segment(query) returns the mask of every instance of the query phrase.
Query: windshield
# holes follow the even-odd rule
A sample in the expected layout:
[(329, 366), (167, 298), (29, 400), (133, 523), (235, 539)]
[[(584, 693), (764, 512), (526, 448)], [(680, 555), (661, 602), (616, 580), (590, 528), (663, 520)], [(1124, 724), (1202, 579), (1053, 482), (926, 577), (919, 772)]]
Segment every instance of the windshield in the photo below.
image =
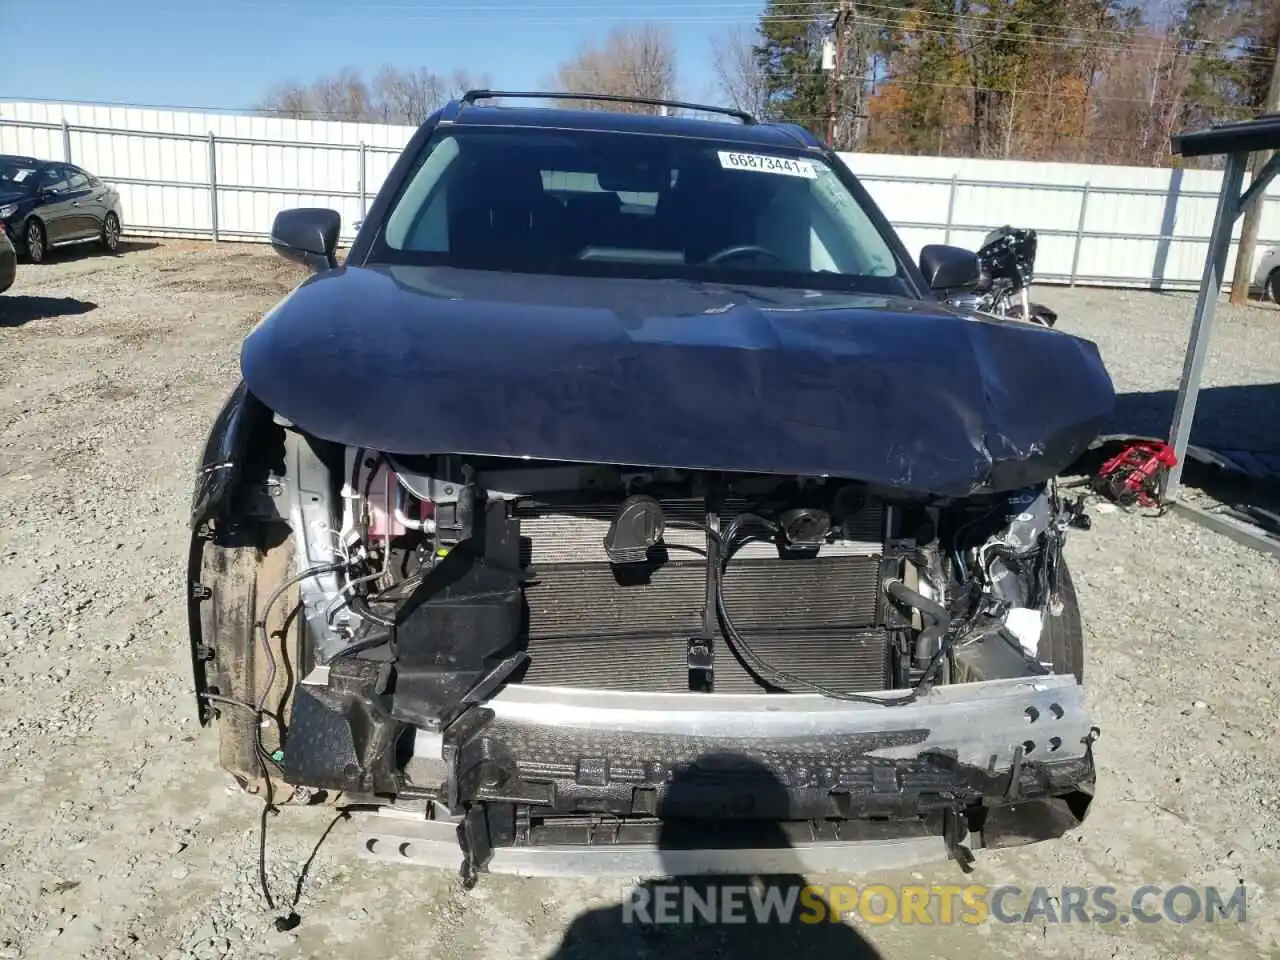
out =
[(702, 279), (862, 291), (898, 295), (911, 291), (891, 248), (860, 200), (824, 161), (800, 151), (758, 148), (729, 149), (722, 143), (667, 136), (593, 132), (449, 128), (437, 133), (395, 204), (373, 250), (370, 260), (543, 272)]
[(25, 191), (29, 190), (36, 180), (36, 168), (27, 163), (10, 159), (0, 159), (0, 189)]

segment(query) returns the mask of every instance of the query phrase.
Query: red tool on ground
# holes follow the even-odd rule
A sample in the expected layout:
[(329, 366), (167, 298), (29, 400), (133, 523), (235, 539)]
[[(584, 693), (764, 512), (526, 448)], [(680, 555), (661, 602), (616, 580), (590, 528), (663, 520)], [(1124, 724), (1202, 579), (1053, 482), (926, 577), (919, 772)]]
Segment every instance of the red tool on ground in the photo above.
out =
[(1169, 472), (1179, 461), (1170, 444), (1157, 441), (1142, 441), (1130, 445), (1104, 463), (1090, 483), (1093, 489), (1122, 506), (1162, 507)]

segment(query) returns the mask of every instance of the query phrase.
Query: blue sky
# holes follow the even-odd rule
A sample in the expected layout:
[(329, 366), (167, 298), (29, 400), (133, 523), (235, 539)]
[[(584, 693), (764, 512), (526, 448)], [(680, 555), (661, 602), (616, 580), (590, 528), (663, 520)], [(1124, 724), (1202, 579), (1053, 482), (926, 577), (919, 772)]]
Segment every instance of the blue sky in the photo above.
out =
[(714, 79), (709, 56), (709, 40), (739, 24), (755, 23), (762, 0), (707, 0), (697, 4), (671, 0), (341, 0), (122, 0), (114, 5), (100, 0), (0, 0), (0, 35), (11, 39), (0, 56), (0, 98), (62, 99), (219, 108), (249, 107), (276, 81), (305, 80), (346, 65), (361, 68), (370, 76), (382, 62), (447, 72), (460, 65), (490, 75), (496, 87), (542, 88), (557, 66), (584, 41), (604, 34), (614, 24), (642, 19), (669, 23), (678, 42), (680, 95), (698, 100), (714, 93)]

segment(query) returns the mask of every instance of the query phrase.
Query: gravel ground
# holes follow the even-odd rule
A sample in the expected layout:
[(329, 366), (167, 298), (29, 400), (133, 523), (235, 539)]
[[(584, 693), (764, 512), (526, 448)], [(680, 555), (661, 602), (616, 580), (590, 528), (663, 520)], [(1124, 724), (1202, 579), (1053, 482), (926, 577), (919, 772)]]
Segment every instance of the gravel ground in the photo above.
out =
[[(1121, 397), (1112, 424), (1120, 432), (1167, 436), (1183, 367), (1195, 295), (1078, 288), (1042, 288), (1036, 296), (1060, 312), (1062, 328), (1098, 343)], [(1280, 309), (1269, 303), (1254, 303), (1246, 307), (1233, 307), (1223, 299), (1216, 311), (1191, 441), (1207, 447), (1236, 448), (1280, 453), (1280, 320)]]
[[(298, 908), (304, 922), (292, 932), (276, 932), (256, 890), (258, 802), (229, 788), (217, 769), (215, 737), (197, 728), (190, 693), (182, 590), (191, 472), (210, 419), (235, 380), (237, 344), (245, 332), (302, 274), (261, 247), (134, 244), (115, 259), (73, 250), (38, 268), (25, 267), (0, 311), (0, 768), (0, 958), (49, 958), (439, 957), (778, 956), (784, 949), (847, 957), (988, 957), (1157, 958), (1268, 955), (1280, 935), (1280, 739), (1274, 623), (1280, 622), (1280, 567), (1171, 514), (1159, 521), (1095, 510), (1093, 531), (1076, 533), (1068, 546), (1088, 630), (1086, 678), (1099, 727), (1100, 796), (1083, 830), (1064, 842), (982, 854), (973, 881), (990, 885), (1112, 885), (1125, 895), (1142, 884), (1249, 885), (1246, 924), (859, 926), (860, 940), (808, 936), (775, 940), (747, 928), (670, 932), (648, 939), (618, 921), (623, 888), (612, 882), (535, 882), (490, 876), (468, 894), (450, 877), (419, 869), (378, 867), (355, 857), (351, 823), (338, 823), (313, 860)], [(1065, 328), (1099, 340), (1120, 390), (1158, 392), (1175, 388), (1192, 302), (1188, 297), (1086, 290), (1044, 290)], [(1244, 404), (1207, 403), (1205, 430), (1249, 428), (1280, 375), (1280, 317), (1273, 308), (1224, 309), (1207, 376), (1216, 394)], [(324, 810), (287, 808), (271, 822), (269, 865), (276, 898), (292, 898), (296, 877), (330, 821)], [(885, 882), (959, 883), (956, 867), (945, 864)]]

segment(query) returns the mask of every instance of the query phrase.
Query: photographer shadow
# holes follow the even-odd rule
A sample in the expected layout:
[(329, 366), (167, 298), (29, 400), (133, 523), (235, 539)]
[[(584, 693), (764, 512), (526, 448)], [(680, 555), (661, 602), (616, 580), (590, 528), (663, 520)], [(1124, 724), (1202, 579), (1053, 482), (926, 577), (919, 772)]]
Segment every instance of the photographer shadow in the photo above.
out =
[[(732, 754), (707, 755), (674, 776), (660, 796), (658, 811), (663, 820), (657, 845), (665, 879), (642, 882), (631, 893), (627, 902), (586, 912), (575, 919), (548, 960), (607, 960), (636, 957), (742, 960), (777, 960), (789, 957), (882, 960), (877, 950), (849, 924), (831, 916), (831, 907), (815, 888), (803, 892), (806, 883), (800, 858), (778, 821), (788, 819), (790, 806), (786, 789), (771, 772), (754, 761)], [(689, 851), (710, 849), (723, 851), (768, 849), (767, 873), (690, 875)], [(725, 911), (725, 894), (731, 890), (738, 895)], [(766, 909), (780, 902), (793, 904), (792, 909)], [(702, 819), (718, 806), (719, 820)], [(753, 885), (758, 891), (758, 900), (743, 892)], [(699, 821), (683, 820), (696, 812)]]

